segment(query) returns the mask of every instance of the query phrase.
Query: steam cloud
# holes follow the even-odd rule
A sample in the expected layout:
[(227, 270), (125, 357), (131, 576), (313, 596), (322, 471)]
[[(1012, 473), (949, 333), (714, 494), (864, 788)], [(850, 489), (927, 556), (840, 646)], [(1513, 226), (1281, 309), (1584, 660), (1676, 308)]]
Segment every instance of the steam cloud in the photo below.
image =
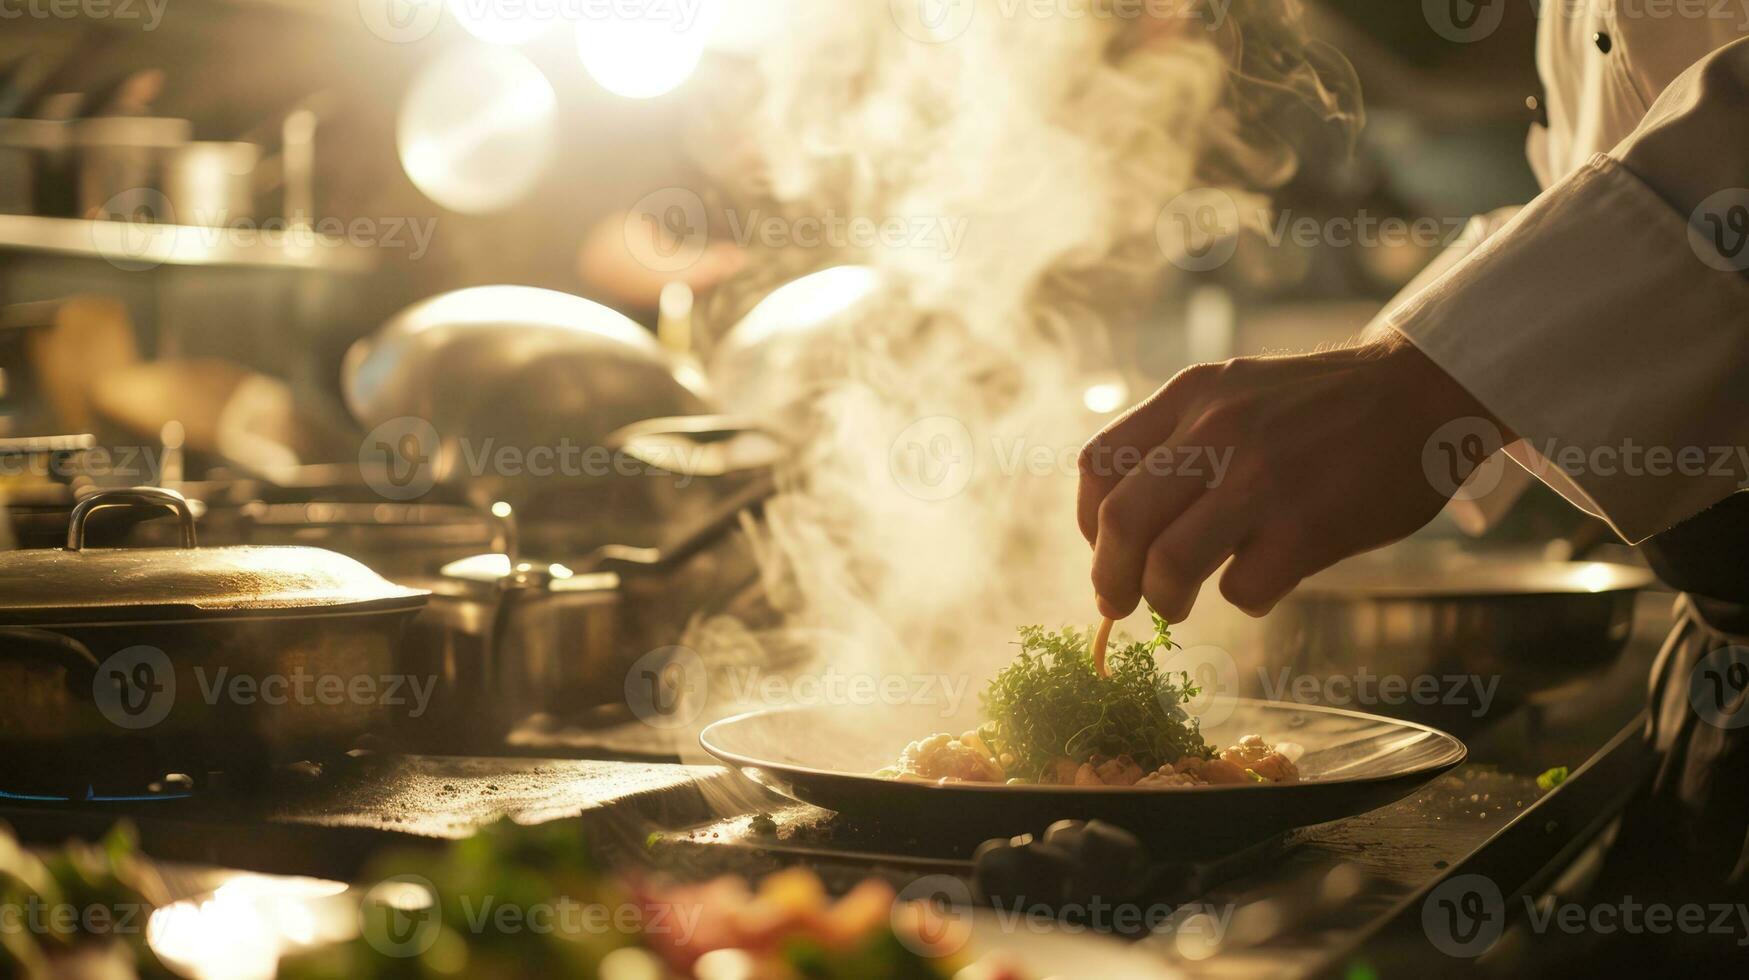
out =
[[(839, 276), (846, 291), (878, 282), (873, 293), (829, 300), (813, 329), (785, 331), (809, 320), (807, 304), (781, 312), (791, 323), (720, 337), (724, 390), (732, 405), (782, 419), (804, 445), (760, 544), (769, 589), (789, 615), (786, 630), (753, 637), (765, 647), (799, 642), (843, 671), (969, 671), (982, 678), (1008, 657), (1017, 624), (1083, 622), (1093, 615), (1087, 548), (1073, 523), (1074, 453), (1101, 421), (1081, 405), (1091, 372), (1112, 370), (1105, 325), (1149, 303), (1168, 265), (1156, 238), (1156, 220), (1168, 202), (1192, 187), (1220, 186), (1243, 202), (1292, 176), (1296, 157), (1278, 124), (1285, 110), (1352, 127), (1360, 121), (1345, 61), (1305, 37), (1295, 0), (1237, 0), (1225, 9), (1182, 4), (1171, 17), (1073, 16), (1079, 5), (1066, 0), (1048, 17), (1015, 0), (981, 0), (959, 34), (930, 42), (898, 28), (890, 0), (768, 0), (781, 6), (783, 29), (717, 91), (694, 154), (724, 211), (797, 217), (832, 214), (959, 228), (964, 236), (950, 253), (932, 243), (841, 250), (755, 247), (744, 275), (710, 305), (711, 320), (726, 325), (776, 286), (820, 269), (852, 263), (873, 270), (873, 277)], [(1064, 464), (1017, 466), (1017, 448), (1037, 448)], [(752, 350), (742, 377), (734, 370), (736, 345)]]

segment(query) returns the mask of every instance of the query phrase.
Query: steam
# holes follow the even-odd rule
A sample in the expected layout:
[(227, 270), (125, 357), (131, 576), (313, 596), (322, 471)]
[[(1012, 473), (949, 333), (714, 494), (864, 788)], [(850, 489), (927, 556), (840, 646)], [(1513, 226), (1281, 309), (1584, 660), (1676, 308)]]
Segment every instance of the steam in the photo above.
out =
[(781, 29), (734, 77), (722, 79), (694, 153), (723, 212), (801, 218), (835, 213), (919, 229), (935, 225), (964, 230), (952, 249), (918, 239), (860, 248), (754, 248), (745, 275), (708, 308), (714, 322), (728, 324), (779, 284), (834, 266), (859, 265), (880, 288), (836, 303), (808, 330), (806, 309), (786, 311), (793, 329), (753, 342), (730, 331), (719, 339), (718, 376), (733, 407), (755, 409), (786, 424), (803, 444), (759, 544), (767, 585), (789, 619), (785, 630), (752, 635), (761, 646), (802, 645), (842, 671), (888, 674), (919, 667), (985, 676), (1008, 657), (1017, 624), (1086, 622), (1093, 614), (1087, 550), (1073, 522), (1075, 452), (1102, 421), (1081, 405), (1091, 377), (1112, 369), (1105, 324), (1143, 308), (1168, 269), (1154, 229), (1164, 206), (1191, 187), (1220, 186), (1243, 200), (1293, 174), (1292, 118), (1358, 125), (1350, 75), (1340, 57), (1306, 40), (1295, 0), (1237, 0), (1224, 10), (1181, 4), (1169, 18), (1074, 17), (1072, 0), (1047, 17), (1014, 0), (980, 0), (964, 30), (931, 43), (897, 27), (889, 0), (768, 0), (782, 5)]

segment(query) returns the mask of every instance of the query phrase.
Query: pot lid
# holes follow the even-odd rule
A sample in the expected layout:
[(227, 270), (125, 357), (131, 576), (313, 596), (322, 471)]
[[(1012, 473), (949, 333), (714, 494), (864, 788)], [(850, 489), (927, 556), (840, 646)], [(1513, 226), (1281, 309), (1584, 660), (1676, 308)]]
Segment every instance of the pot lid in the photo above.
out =
[[(8, 583), (0, 602), (0, 625), (36, 625), (270, 615), (282, 616), (415, 608), (424, 603), (425, 592), (394, 585), (354, 559), (319, 548), (266, 546), (195, 547), (192, 516), (179, 493), (152, 488), (93, 493), (76, 507), (70, 519), (67, 548), (0, 552), (0, 580)], [(108, 506), (171, 507), (182, 522), (184, 548), (83, 548), (85, 520), (93, 510)]]
[(510, 555), (502, 553), (486, 553), (452, 561), (441, 568), (439, 574), (445, 580), (469, 583), (475, 586), (489, 586), (537, 588), (555, 592), (603, 591), (617, 589), (620, 583), (619, 576), (613, 572), (577, 573), (565, 565), (514, 561)]

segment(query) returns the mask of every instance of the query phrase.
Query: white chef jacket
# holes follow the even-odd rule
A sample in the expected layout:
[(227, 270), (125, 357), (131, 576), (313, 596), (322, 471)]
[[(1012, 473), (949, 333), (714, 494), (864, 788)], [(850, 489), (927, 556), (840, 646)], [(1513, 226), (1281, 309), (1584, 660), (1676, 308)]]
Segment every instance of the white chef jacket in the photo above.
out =
[[(1537, 55), (1548, 125), (1533, 127), (1526, 149), (1544, 191), (1528, 205), (1475, 219), (1463, 238), (1412, 283), (1381, 317), (1455, 378), (1522, 439), (1506, 452), (1574, 504), (1606, 520), (1624, 539), (1636, 543), (1706, 508), (1749, 482), (1735, 447), (1749, 447), (1749, 274), (1749, 253), (1702, 261), (1704, 205), (1719, 192), (1739, 187), (1735, 202), (1749, 203), (1749, 6), (1721, 0), (1542, 0)], [(1655, 446), (1672, 457), (1642, 455)]]

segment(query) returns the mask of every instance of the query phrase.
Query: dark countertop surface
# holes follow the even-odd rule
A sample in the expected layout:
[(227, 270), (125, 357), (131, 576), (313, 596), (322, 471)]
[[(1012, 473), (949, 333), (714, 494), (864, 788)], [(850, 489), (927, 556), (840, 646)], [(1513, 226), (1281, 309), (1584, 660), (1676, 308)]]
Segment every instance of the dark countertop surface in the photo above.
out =
[[(1481, 864), (1510, 891), (1546, 878), (1546, 869), (1581, 848), (1631, 779), (1629, 753), (1603, 750), (1637, 745), (1630, 733), (1644, 705), (1646, 672), (1669, 622), (1670, 595), (1642, 596), (1633, 638), (1612, 668), (1540, 703), (1505, 709), (1474, 730), (1460, 732), (1471, 750), (1467, 762), (1402, 801), (1360, 816), (1296, 831), (1238, 853), (1189, 862), (1173, 891), (1138, 900), (1172, 911), (1165, 924), (1137, 941), (1188, 976), (1372, 975), (1370, 964), (1385, 956), (1431, 957), (1430, 965), (1462, 966), (1431, 947), (1419, 925), (1422, 896), (1445, 877)], [(970, 862), (934, 853), (927, 843), (837, 829), (826, 812), (780, 800), (720, 767), (623, 760), (476, 758), (382, 754), (347, 761), (321, 774), (282, 774), (267, 794), (197, 793), (187, 798), (126, 802), (0, 800), (0, 816), (27, 841), (50, 844), (74, 835), (92, 839), (124, 815), (139, 826), (145, 853), (169, 861), (341, 878), (353, 876), (383, 847), (454, 840), (481, 823), (504, 817), (524, 822), (575, 819), (609, 847), (685, 874), (756, 873), (798, 863), (816, 867), (832, 886), (879, 874), (901, 887), (928, 874), (969, 875)], [(1538, 787), (1535, 776), (1557, 765), (1574, 770), (1568, 782), (1550, 793)], [(749, 827), (754, 811), (770, 812), (779, 828), (776, 837)]]

